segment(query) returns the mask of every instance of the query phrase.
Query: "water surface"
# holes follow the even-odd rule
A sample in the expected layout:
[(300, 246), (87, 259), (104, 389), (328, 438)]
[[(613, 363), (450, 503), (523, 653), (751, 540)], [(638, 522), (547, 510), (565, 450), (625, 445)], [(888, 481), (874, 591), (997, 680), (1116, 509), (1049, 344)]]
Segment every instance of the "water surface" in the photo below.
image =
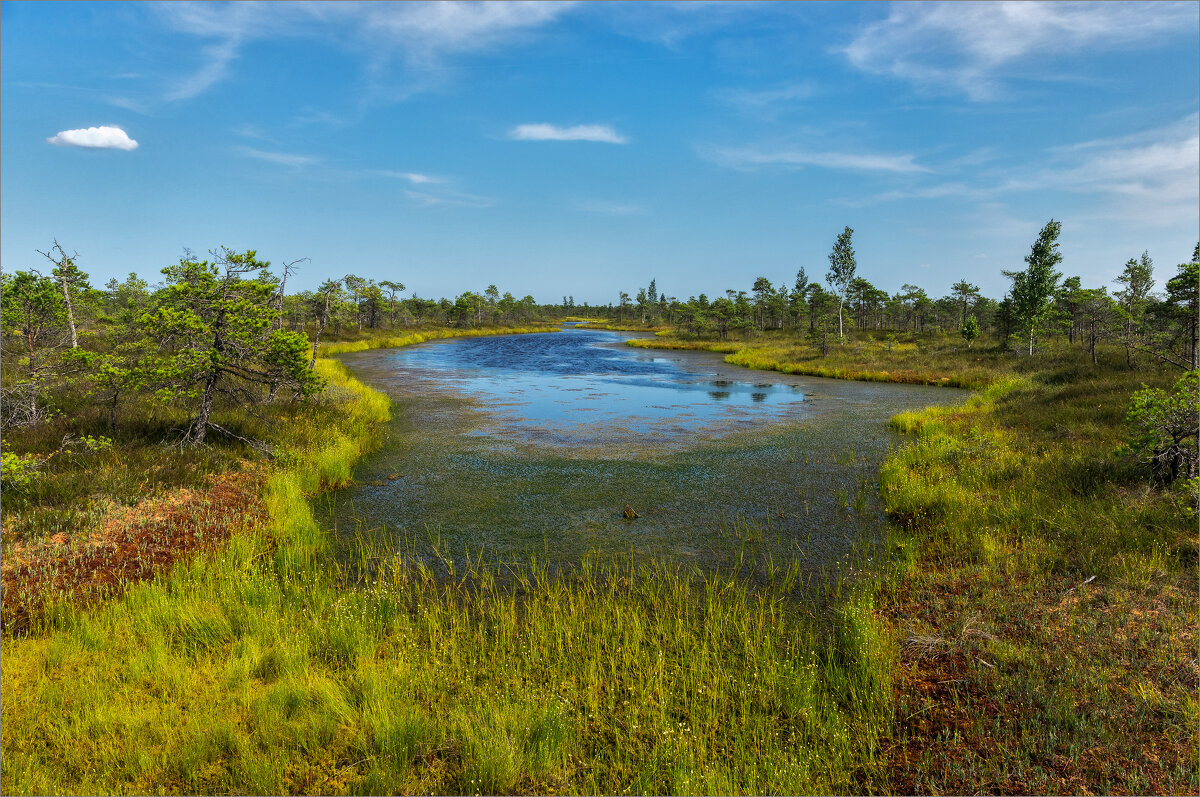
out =
[[(329, 517), (344, 541), (362, 533), (403, 540), (423, 557), (433, 550), (517, 563), (535, 559), (568, 565), (588, 554), (665, 558), (704, 569), (736, 566), (762, 571), (795, 559), (817, 569), (843, 560), (856, 543), (867, 550), (884, 528), (878, 501), (877, 468), (896, 439), (886, 420), (901, 410), (963, 400), (965, 390), (831, 380), (748, 370), (726, 364), (716, 353), (644, 350), (623, 345), (632, 334), (568, 328), (562, 332), (441, 341), (401, 349), (358, 352), (341, 357), (356, 376), (393, 397), (393, 415), (380, 449), (355, 470), (358, 485), (329, 499)], [(627, 504), (641, 516), (631, 520), (622, 515)]]

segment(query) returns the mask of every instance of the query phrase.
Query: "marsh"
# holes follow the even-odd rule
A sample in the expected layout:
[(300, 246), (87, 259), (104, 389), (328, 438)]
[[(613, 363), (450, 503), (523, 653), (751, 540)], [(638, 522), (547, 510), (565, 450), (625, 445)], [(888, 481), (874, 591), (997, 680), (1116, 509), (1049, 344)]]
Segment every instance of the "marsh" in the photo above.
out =
[[(405, 550), (451, 557), (469, 555), (494, 562), (571, 564), (589, 554), (661, 558), (702, 569), (734, 567), (757, 574), (794, 561), (818, 570), (845, 560), (855, 546), (865, 552), (880, 536), (885, 523), (878, 500), (878, 468), (897, 438), (886, 422), (899, 411), (961, 401), (966, 391), (935, 387), (855, 382), (747, 371), (711, 353), (651, 351), (623, 345), (634, 334), (567, 327), (559, 333), (472, 338), (343, 355), (342, 360), (358, 378), (391, 396), (394, 410), (379, 449), (356, 468), (356, 485), (327, 499), (329, 519), (344, 547), (363, 537), (401, 541)], [(626, 504), (640, 516), (625, 518)]]

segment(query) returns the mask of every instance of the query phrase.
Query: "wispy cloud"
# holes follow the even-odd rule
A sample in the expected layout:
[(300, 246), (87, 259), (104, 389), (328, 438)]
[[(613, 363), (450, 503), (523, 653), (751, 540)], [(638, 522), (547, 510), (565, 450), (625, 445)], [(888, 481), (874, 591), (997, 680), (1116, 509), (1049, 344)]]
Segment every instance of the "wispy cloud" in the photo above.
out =
[(624, 144), (630, 141), (627, 137), (615, 131), (610, 125), (578, 125), (570, 127), (563, 127), (542, 123), (522, 124), (515, 127), (509, 133), (510, 139), (532, 141), (583, 141), (618, 144)]
[(46, 139), (48, 143), (59, 146), (99, 149), (114, 149), (128, 151), (136, 149), (139, 145), (137, 141), (130, 138), (121, 128), (113, 126), (99, 126), (80, 129), (61, 131), (55, 135)]
[(241, 155), (279, 165), (298, 168), (318, 163), (320, 158), (313, 156), (268, 151), (242, 146), (235, 149)]
[(239, 40), (229, 39), (212, 45), (204, 47), (201, 51), (204, 61), (201, 67), (193, 73), (174, 80), (164, 94), (164, 99), (171, 101), (190, 99), (201, 94), (215, 84), (227, 78), (231, 71), (231, 65), (238, 55)]
[(246, 123), (233, 128), (232, 131), (235, 135), (245, 138), (249, 138), (272, 143), (277, 143), (277, 141), (260, 127), (253, 124)]
[(783, 103), (797, 103), (811, 98), (817, 93), (816, 84), (811, 81), (804, 81), (761, 90), (727, 88), (715, 90), (714, 97), (723, 102), (749, 109), (756, 109)]
[(1135, 217), (1150, 225), (1164, 225), (1195, 221), (1200, 198), (1200, 116), (1194, 114), (1172, 125), (1121, 138), (1083, 142), (1073, 147), (1055, 151), (1058, 161), (1026, 178), (1018, 177), (1011, 182), (1011, 189), (1030, 188), (1037, 190), (1052, 188), (1106, 197), (1115, 216), (1122, 218)]
[(522, 36), (556, 19), (573, 4), (560, 2), (490, 2), (387, 3), (363, 2), (318, 3), (244, 2), (223, 4), (187, 2), (156, 4), (151, 8), (171, 29), (213, 41), (201, 49), (202, 65), (192, 73), (176, 78), (163, 94), (167, 100), (191, 99), (232, 75), (232, 66), (245, 47), (258, 40), (293, 38), (328, 41), (363, 57), (370, 71), (377, 71), (396, 58), (409, 67), (434, 72), (451, 56), (485, 50), (520, 41)]
[(492, 198), (451, 191), (443, 191), (435, 193), (426, 191), (406, 190), (403, 193), (407, 198), (424, 207), (448, 206), (455, 207), (484, 208), (493, 206), (496, 202)]
[(375, 173), (381, 176), (404, 180), (414, 185), (429, 184), (441, 184), (446, 182), (445, 179), (417, 173), (382, 170)]
[(1166, 35), (1196, 30), (1195, 3), (1086, 2), (1020, 2), (940, 3), (894, 3), (885, 19), (866, 25), (842, 51), (852, 64), (865, 71), (906, 80), (923, 89), (962, 93), (974, 100), (988, 100), (1003, 94), (1003, 80), (1013, 74), (1029, 77), (1046, 77), (1045, 63), (1038, 62), (1036, 73), (1030, 69), (1032, 58), (1054, 58), (1079, 52), (1153, 44)]
[(1065, 191), (1098, 199), (1103, 217), (1154, 226), (1193, 222), (1200, 199), (1200, 116), (1193, 114), (1172, 124), (1126, 136), (1086, 141), (1049, 150), (1036, 163), (1005, 167), (995, 166), (983, 173), (960, 180), (882, 192), (861, 199), (841, 200), (844, 205), (859, 206), (892, 201), (959, 198), (980, 202), (996, 201), (1014, 194)]
[(712, 148), (701, 152), (719, 164), (736, 168), (748, 168), (764, 166), (781, 166), (797, 168), (812, 166), (832, 169), (875, 172), (912, 173), (929, 172), (928, 168), (913, 162), (916, 156), (909, 154), (900, 155), (854, 152), (817, 151), (798, 148), (757, 146), (747, 146), (739, 148)]

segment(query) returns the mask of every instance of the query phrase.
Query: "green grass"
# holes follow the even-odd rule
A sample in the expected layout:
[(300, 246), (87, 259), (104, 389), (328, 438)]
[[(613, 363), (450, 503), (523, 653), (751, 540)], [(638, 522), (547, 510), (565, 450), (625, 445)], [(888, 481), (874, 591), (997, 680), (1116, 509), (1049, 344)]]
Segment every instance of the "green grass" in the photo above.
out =
[(889, 696), (875, 662), (892, 644), (872, 623), (868, 592), (848, 587), (835, 615), (820, 618), (813, 607), (790, 599), (802, 574), (796, 566), (779, 571), (770, 589), (752, 589), (738, 573), (704, 576), (650, 563), (585, 563), (575, 572), (532, 566), (515, 575), (475, 562), (439, 561), (440, 578), (405, 551), (372, 551), (354, 572), (376, 574), (358, 587), (345, 584), (330, 554), (330, 537), (313, 519), (309, 498), (317, 491), (342, 485), (388, 412), (386, 399), (354, 381), (341, 365), (324, 359), (319, 364), (331, 387), (311, 413), (325, 413), (328, 426), (296, 425), (294, 444), (262, 488), (268, 519), (144, 582), (129, 584), (119, 598), (85, 611), (66, 600), (45, 606), (26, 633), (3, 637), (3, 788), (7, 793), (78, 792), (314, 792), (318, 793), (571, 791), (578, 792), (845, 791), (874, 749)]
[(1196, 638), (1198, 616), (1195, 482), (1163, 491), (1150, 489), (1144, 467), (1121, 452), (1122, 418), (1131, 394), (1144, 381), (1168, 381), (1172, 375), (1079, 365), (1049, 369), (1028, 377), (1004, 377), (961, 408), (941, 408), (897, 416), (893, 425), (916, 439), (888, 461), (881, 476), (885, 506), (898, 527), (892, 543), (899, 556), (878, 597), (885, 623), (899, 641), (895, 696), (895, 723), (880, 760), (897, 791), (1064, 793), (1086, 791), (1163, 793), (1196, 792), (1198, 736)]
[[(878, 791), (1169, 792), (1197, 790), (1196, 539), (1192, 488), (1151, 491), (1137, 466), (1117, 453), (1124, 407), (1133, 388), (1169, 375), (1087, 367), (1064, 351), (1035, 361), (995, 359), (986, 391), (962, 406), (899, 416), (894, 424), (913, 438), (883, 469), (884, 500), (897, 525), (890, 568), (843, 585), (822, 603), (796, 601), (799, 569), (783, 565), (753, 588), (738, 570), (703, 575), (650, 562), (586, 562), (577, 569), (508, 571), (468, 558), (427, 559), (364, 542), (356, 568), (339, 569), (310, 505), (314, 494), (346, 483), (389, 412), (387, 402), (330, 360), (319, 364), (331, 386), (320, 400), (273, 416), (288, 444), (261, 488), (266, 517), (87, 611), (65, 599), (48, 603), (24, 635), (3, 635), (0, 789), (7, 793), (766, 792), (809, 793)], [(955, 354), (892, 352), (842, 364), (856, 372), (912, 370), (934, 376)], [(88, 489), (65, 465), (46, 476), (64, 484), (39, 498), (68, 507)], [(167, 473), (161, 489), (207, 477)]]

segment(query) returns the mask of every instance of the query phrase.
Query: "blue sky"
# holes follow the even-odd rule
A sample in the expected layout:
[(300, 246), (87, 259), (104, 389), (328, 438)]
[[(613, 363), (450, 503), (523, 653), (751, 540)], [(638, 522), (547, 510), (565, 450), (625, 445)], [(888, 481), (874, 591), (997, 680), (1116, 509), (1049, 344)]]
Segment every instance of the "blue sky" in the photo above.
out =
[(799, 267), (820, 280), (836, 234), (853, 226), (859, 273), (890, 293), (912, 282), (938, 297), (964, 276), (998, 299), (1047, 219), (1062, 221), (1063, 270), (1090, 285), (1110, 284), (1126, 260), (1149, 249), (1161, 286), (1200, 238), (1200, 3), (799, 3), (205, 4), (5, 2), (0, 12), (0, 261), (7, 271), (43, 265), (40, 254), (57, 238), (98, 285), (132, 270), (152, 278), (189, 248), (253, 248), (275, 263), (308, 257), (293, 283), (299, 290), (344, 273), (400, 281), (422, 296), (454, 295), (494, 284), (519, 296), (607, 303), (650, 282), (673, 297), (748, 288), (759, 275), (791, 284)]

